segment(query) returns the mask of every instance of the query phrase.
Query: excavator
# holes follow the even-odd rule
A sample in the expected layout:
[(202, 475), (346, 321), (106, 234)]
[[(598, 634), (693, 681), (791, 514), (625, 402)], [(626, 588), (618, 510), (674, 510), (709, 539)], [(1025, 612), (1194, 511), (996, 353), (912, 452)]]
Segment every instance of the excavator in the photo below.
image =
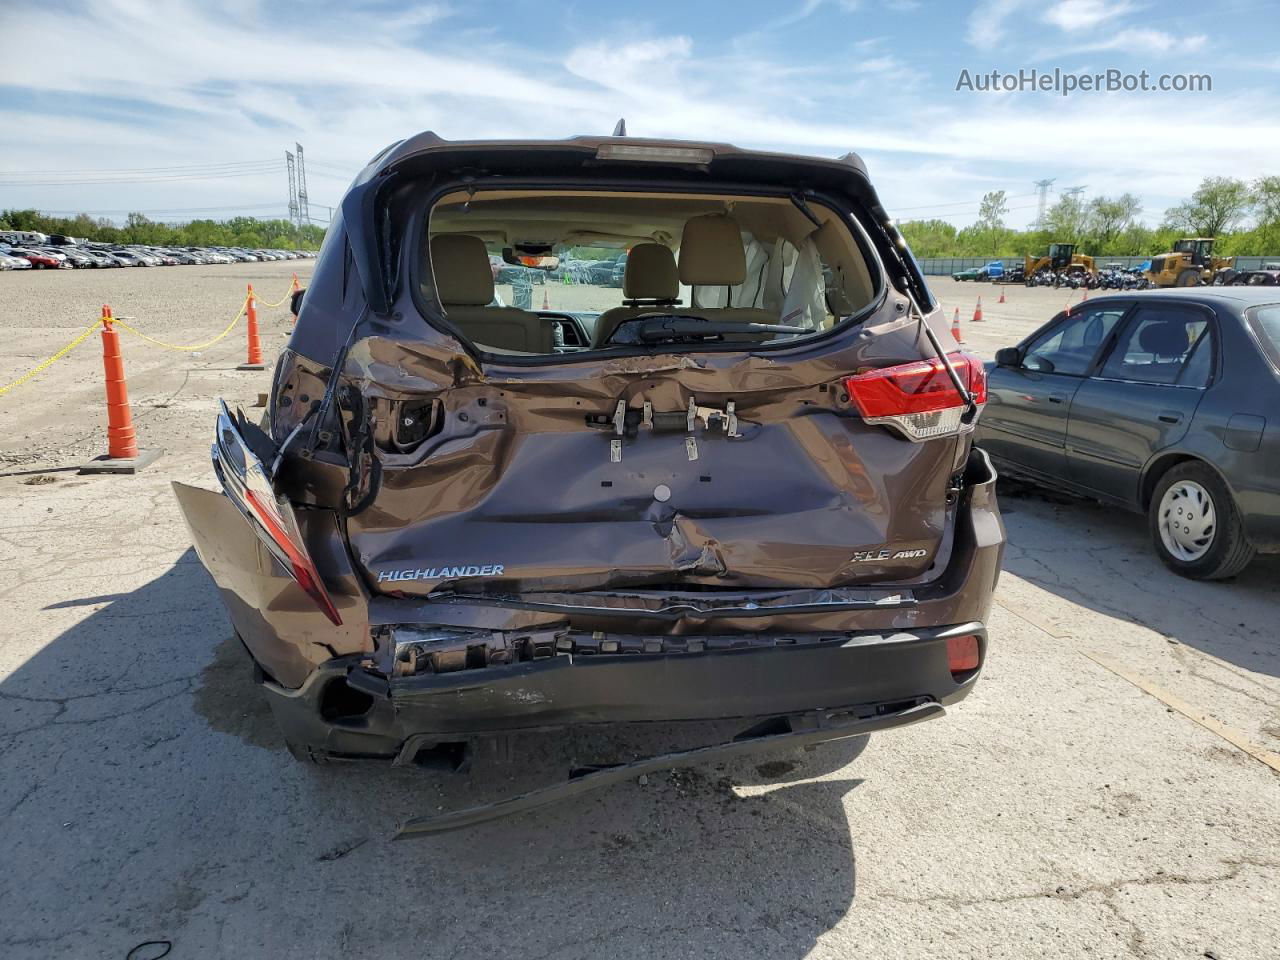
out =
[(1213, 257), (1212, 251), (1215, 238), (1180, 238), (1173, 246), (1173, 252), (1153, 257), (1146, 275), (1155, 287), (1179, 287), (1213, 283), (1219, 271), (1230, 271), (1234, 263), (1234, 258)]
[(1036, 272), (1047, 268), (1057, 274), (1081, 272), (1096, 276), (1097, 271), (1093, 257), (1075, 253), (1076, 244), (1068, 243), (1053, 243), (1048, 246), (1048, 253), (1036, 257), (1029, 255), (1024, 256), (1024, 280), (1029, 286)]

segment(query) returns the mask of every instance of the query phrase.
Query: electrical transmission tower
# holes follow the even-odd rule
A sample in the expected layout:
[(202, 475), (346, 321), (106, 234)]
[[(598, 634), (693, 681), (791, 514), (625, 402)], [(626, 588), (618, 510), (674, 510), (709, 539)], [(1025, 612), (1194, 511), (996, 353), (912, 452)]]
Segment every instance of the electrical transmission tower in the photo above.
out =
[(1077, 197), (1085, 191), (1087, 185), (1081, 185), (1063, 189), (1062, 193), (1064, 197)]
[(300, 227), (311, 222), (310, 221), (306, 182), (305, 165), (303, 148), (300, 144), (295, 143), (297, 163), (297, 195), (298, 219)]
[(295, 168), (295, 158), (293, 153), (285, 150), (289, 192), (288, 207), (289, 220), (296, 226), (300, 226), (299, 217)]
[(1035, 223), (1036, 228), (1043, 229), (1045, 224), (1045, 219), (1047, 208), (1047, 197), (1049, 189), (1054, 182), (1056, 178), (1034, 181), (1038, 191), (1038, 211)]

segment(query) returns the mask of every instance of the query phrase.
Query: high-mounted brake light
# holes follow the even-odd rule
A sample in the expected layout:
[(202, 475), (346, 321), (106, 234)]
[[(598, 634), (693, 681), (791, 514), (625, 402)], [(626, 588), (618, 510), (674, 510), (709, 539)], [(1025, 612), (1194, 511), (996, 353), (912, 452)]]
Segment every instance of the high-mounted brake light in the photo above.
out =
[(220, 401), (212, 454), (215, 471), (226, 494), (245, 517), (259, 539), (305, 592), (310, 596), (334, 625), (341, 625), (342, 621), (307, 550), (289, 501), (276, 496), (261, 460), (245, 442), (239, 427), (224, 403)]
[[(894, 426), (909, 439), (918, 441), (957, 433), (974, 426), (963, 419), (968, 405), (950, 378), (942, 361), (936, 358), (876, 369), (844, 378), (844, 384), (850, 398), (866, 422)], [(980, 358), (963, 351), (947, 355), (958, 376), (965, 384), (975, 404), (979, 407), (986, 402), (986, 382), (985, 369)]]
[(714, 158), (713, 152), (710, 148), (689, 147), (648, 146), (624, 143), (608, 143), (600, 146), (597, 151), (597, 159), (686, 164), (709, 164)]

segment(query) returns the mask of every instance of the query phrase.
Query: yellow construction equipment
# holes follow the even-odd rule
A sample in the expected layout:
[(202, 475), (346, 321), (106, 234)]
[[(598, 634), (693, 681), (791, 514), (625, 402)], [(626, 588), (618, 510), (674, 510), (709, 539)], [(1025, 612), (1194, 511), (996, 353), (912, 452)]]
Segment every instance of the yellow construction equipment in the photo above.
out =
[(1175, 243), (1172, 252), (1153, 257), (1145, 276), (1157, 287), (1192, 286), (1201, 283), (1212, 283), (1218, 271), (1233, 267), (1234, 258), (1213, 257), (1212, 250), (1216, 238), (1182, 238)]
[(1051, 243), (1046, 254), (1035, 257), (1028, 255), (1024, 256), (1024, 277), (1029, 281), (1038, 270), (1049, 269), (1059, 274), (1081, 272), (1096, 275), (1096, 267), (1093, 257), (1075, 253), (1076, 244), (1067, 243)]

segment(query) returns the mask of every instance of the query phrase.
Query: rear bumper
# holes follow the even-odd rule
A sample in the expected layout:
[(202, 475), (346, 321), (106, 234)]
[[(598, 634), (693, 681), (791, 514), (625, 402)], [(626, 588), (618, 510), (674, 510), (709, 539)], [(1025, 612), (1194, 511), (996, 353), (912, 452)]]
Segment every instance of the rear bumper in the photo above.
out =
[[(805, 716), (837, 710), (856, 717), (878, 717), (919, 704), (951, 704), (968, 695), (985, 661), (987, 640), (983, 624), (972, 622), (945, 627), (880, 633), (856, 633), (783, 645), (652, 654), (572, 655), (453, 672), (386, 679), (346, 657), (322, 665), (296, 690), (263, 680), (268, 699), (287, 740), (331, 756), (411, 761), (419, 748), (520, 731), (592, 724)], [(951, 676), (946, 638), (964, 635), (979, 636), (980, 667), (958, 678)]]

